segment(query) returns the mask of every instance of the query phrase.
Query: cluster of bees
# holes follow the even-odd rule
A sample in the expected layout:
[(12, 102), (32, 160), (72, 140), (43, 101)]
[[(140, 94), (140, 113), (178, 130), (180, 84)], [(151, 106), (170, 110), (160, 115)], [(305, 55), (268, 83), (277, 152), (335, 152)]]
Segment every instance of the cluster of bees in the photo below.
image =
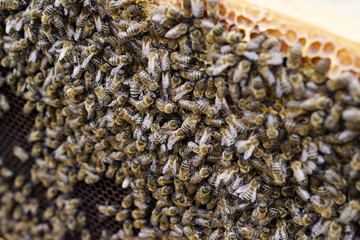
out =
[[(103, 232), (101, 239), (301, 239), (352, 239), (359, 233), (360, 193), (360, 151), (359, 147), (360, 119), (360, 82), (351, 72), (345, 72), (335, 79), (327, 79), (326, 74), (330, 64), (329, 60), (321, 59), (314, 64), (301, 58), (302, 44), (297, 42), (286, 54), (280, 51), (282, 43), (277, 38), (254, 32), (252, 39), (246, 43), (241, 33), (218, 21), (218, 0), (183, 0), (181, 8), (171, 5), (158, 6), (147, 1), (127, 0), (94, 1), (52, 0), (25, 1), (17, 0), (0, 0), (0, 54), (2, 71), (7, 74), (0, 79), (0, 85), (7, 84), (15, 95), (26, 100), (24, 113), (38, 112), (29, 139), (32, 143), (32, 150), (28, 153), (20, 147), (14, 147), (14, 155), (24, 162), (33, 157), (35, 161), (30, 171), (31, 181), (12, 172), (3, 163), (1, 170), (1, 231), (11, 239), (63, 239), (68, 231), (80, 231), (82, 240), (91, 239), (84, 211), (80, 211), (81, 199), (70, 197), (76, 183), (94, 184), (104, 178), (112, 178), (120, 187), (132, 190), (123, 199), (121, 205), (97, 205), (99, 215), (113, 216), (123, 227), (114, 233)], [(29, 197), (33, 184), (40, 184), (47, 188), (46, 197), (51, 203), (43, 212), (39, 211), (39, 202)], [(0, 114), (9, 111), (9, 105), (4, 96), (0, 94)]]

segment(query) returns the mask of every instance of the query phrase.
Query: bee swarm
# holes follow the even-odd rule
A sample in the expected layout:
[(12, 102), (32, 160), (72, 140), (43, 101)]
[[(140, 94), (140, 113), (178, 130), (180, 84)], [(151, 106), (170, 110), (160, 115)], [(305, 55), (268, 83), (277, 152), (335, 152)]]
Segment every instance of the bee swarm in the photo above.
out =
[[(8, 239), (65, 239), (70, 232), (77, 232), (83, 240), (94, 239), (353, 239), (359, 236), (360, 190), (360, 84), (353, 72), (343, 72), (338, 78), (326, 77), (331, 63), (326, 57), (314, 63), (302, 57), (302, 42), (295, 43), (286, 53), (281, 52), (283, 41), (254, 30), (248, 42), (242, 33), (218, 20), (218, 0), (184, 0), (181, 8), (171, 5), (156, 5), (146, 1), (127, 0), (93, 1), (56, 0), (50, 1), (0, 0), (0, 46), (1, 72), (0, 85), (11, 89), (13, 94), (26, 100), (22, 110), (27, 114), (36, 114), (29, 140), (32, 144), (31, 152), (17, 144), (12, 151), (22, 164), (33, 160), (29, 174), (18, 174), (8, 168), (9, 160), (1, 154), (0, 185), (1, 205), (0, 210), (1, 232)], [(109, 178), (121, 189), (130, 189), (120, 204), (98, 203), (95, 207), (99, 218), (112, 218), (122, 226), (114, 232), (103, 228), (101, 236), (92, 236), (83, 199), (74, 195), (78, 184), (95, 185)], [(44, 210), (32, 192), (37, 185), (44, 187), (48, 205)], [(11, 103), (0, 91), (0, 118), (12, 113)]]

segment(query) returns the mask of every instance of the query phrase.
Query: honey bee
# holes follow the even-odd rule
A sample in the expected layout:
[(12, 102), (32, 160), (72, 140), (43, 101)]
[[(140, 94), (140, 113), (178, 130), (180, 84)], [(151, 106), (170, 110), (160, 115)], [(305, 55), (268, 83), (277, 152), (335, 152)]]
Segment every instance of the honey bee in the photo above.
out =
[(344, 204), (346, 200), (346, 196), (339, 191), (335, 188), (333, 186), (323, 185), (318, 189), (320, 194), (326, 195), (332, 197), (334, 200), (336, 204), (340, 205)]
[(335, 171), (332, 169), (327, 169), (323, 175), (325, 180), (329, 183), (333, 185), (338, 189), (341, 189), (348, 185), (347, 184), (346, 180)]
[(185, 236), (191, 240), (201, 239), (200, 238), (198, 234), (193, 232), (193, 231), (189, 226), (185, 226), (183, 229), (183, 234), (184, 232)]
[(266, 202), (262, 201), (260, 201), (257, 207), (258, 208), (255, 208), (252, 214), (252, 217), (251, 217), (253, 221), (257, 221), (255, 220), (257, 219), (265, 218), (266, 215), (268, 210), (267, 211), (267, 206)]
[(275, 236), (280, 236), (280, 239), (288, 240), (289, 238), (288, 233), (286, 227), (287, 224), (286, 223), (284, 220), (279, 220), (281, 221), (277, 221), (276, 225), (277, 229), (276, 228)]
[(299, 73), (295, 73), (293, 74), (289, 74), (289, 80), (292, 86), (293, 91), (295, 99), (299, 100), (302, 99), (305, 93), (305, 86), (304, 84), (302, 75)]
[(178, 208), (174, 206), (170, 206), (172, 207), (167, 207), (163, 208), (161, 212), (163, 212), (161, 213), (167, 216), (176, 216), (179, 212)]
[(250, 183), (239, 187), (235, 192), (235, 193), (239, 194), (239, 196), (240, 198), (248, 201), (255, 202), (257, 193), (257, 189), (259, 189), (260, 185), (261, 185), (259, 181), (255, 179), (254, 179), (250, 181)]
[(224, 23), (219, 23), (215, 25), (206, 36), (206, 41), (209, 43), (214, 43), (217, 37), (218, 37), (225, 31), (225, 27), (226, 27)]
[(14, 156), (15, 156), (23, 162), (27, 161), (29, 159), (29, 155), (24, 149), (19, 146), (14, 146), (13, 148), (13, 152)]
[(142, 82), (152, 91), (153, 91), (157, 90), (159, 86), (158, 85), (155, 81), (152, 80), (150, 75), (145, 71), (141, 70), (139, 73), (139, 77), (141, 81)]
[(190, 183), (193, 184), (197, 184), (203, 180), (204, 178), (208, 177), (211, 173), (211, 168), (208, 166), (204, 167), (202, 167), (198, 172), (194, 173), (192, 177), (190, 179)]
[(251, 87), (253, 94), (256, 99), (261, 99), (265, 97), (266, 93), (266, 91), (264, 83), (261, 77), (259, 76), (255, 77), (253, 77), (251, 82), (252, 87)]
[(176, 105), (174, 103), (170, 102), (171, 101), (166, 102), (160, 99), (157, 99), (156, 101), (156, 105), (159, 110), (166, 113), (167, 114), (169, 114), (173, 113), (176, 109)]
[(305, 175), (303, 170), (301, 166), (303, 165), (298, 161), (293, 161), (291, 164), (291, 169), (293, 170), (294, 174), (294, 176), (297, 182), (302, 186), (306, 186), (308, 183), (308, 179), (306, 175)]
[(202, 113), (207, 115), (210, 119), (211, 118), (215, 115), (215, 108), (210, 106), (210, 104), (208, 102), (201, 100), (197, 101), (196, 102), (196, 106), (198, 110)]
[(181, 181), (185, 181), (187, 180), (189, 176), (189, 172), (190, 164), (188, 159), (184, 159), (182, 163), (181, 164), (179, 171), (178, 177)]
[(161, 231), (167, 231), (169, 229), (170, 225), (169, 221), (169, 217), (165, 215), (161, 215), (163, 216), (160, 216), (159, 223), (159, 227)]
[(342, 227), (338, 220), (336, 219), (332, 221), (331, 221), (328, 233), (327, 234), (328, 238), (334, 240), (339, 240), (341, 236), (342, 231)]
[(111, 100), (111, 97), (107, 94), (105, 89), (100, 85), (94, 88), (94, 93), (95, 91), (96, 96), (98, 96), (100, 100), (104, 101), (106, 104), (110, 104)]
[(277, 185), (282, 185), (284, 184), (286, 180), (285, 179), (283, 160), (279, 157), (278, 158), (274, 158), (271, 165), (271, 169), (274, 180), (274, 183)]
[(356, 219), (360, 210), (360, 205), (358, 201), (356, 200), (351, 200), (346, 206), (341, 213), (339, 219), (340, 222), (344, 224), (348, 224), (352, 221)]

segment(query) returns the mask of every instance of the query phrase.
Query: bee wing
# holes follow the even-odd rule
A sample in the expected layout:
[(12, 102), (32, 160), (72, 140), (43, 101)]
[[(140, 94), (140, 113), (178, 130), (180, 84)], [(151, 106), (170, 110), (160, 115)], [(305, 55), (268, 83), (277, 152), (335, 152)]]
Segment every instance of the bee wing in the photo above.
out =
[(206, 132), (205, 130), (199, 141), (199, 144), (200, 146), (206, 144), (211, 136), (211, 133), (210, 132), (206, 130)]
[(299, 190), (299, 195), (301, 195), (300, 197), (304, 199), (306, 199), (306, 201), (310, 199), (310, 194), (307, 190), (300, 186), (297, 186), (298, 192)]
[(87, 67), (87, 66), (94, 54), (90, 54), (89, 56), (84, 59), (81, 65), (81, 69), (82, 67), (83, 69)]
[(166, 74), (162, 73), (162, 80), (163, 94), (166, 101), (168, 100), (168, 95), (167, 90), (170, 84), (170, 81), (169, 72), (164, 73)]
[[(75, 31), (74, 30), (71, 26), (71, 24), (69, 24), (68, 23), (67, 28), (66, 34), (68, 39), (73, 39), (71, 38), (75, 35)], [(64, 9), (65, 11), (65, 8)]]
[(172, 172), (173, 176), (176, 176), (177, 174), (177, 162), (176, 158), (173, 162), (172, 167)]
[(319, 150), (323, 153), (329, 155), (332, 153), (331, 147), (327, 144), (321, 141), (318, 142), (319, 148)]
[(235, 192), (236, 193), (240, 194), (245, 192), (250, 189), (250, 184), (246, 184), (244, 185), (243, 185), (237, 188)]
[(169, 159), (164, 166), (162, 170), (162, 173), (165, 174), (169, 171), (170, 161), (170, 159)]
[(255, 52), (253, 52), (245, 51), (243, 54), (245, 57), (252, 61), (257, 61), (258, 59), (258, 54)]
[(158, 14), (153, 15), (151, 18), (151, 20), (160, 24), (162, 24), (167, 20), (167, 16), (162, 14), (156, 13)]
[(15, 29), (16, 31), (20, 31), (22, 29), (23, 23), (23, 18), (21, 18), (16, 24)]
[(29, 60), (27, 61), (31, 62), (35, 62), (37, 58), (37, 52), (38, 52), (35, 48), (35, 50), (31, 52), (29, 56)]
[(79, 66), (74, 67), (72, 75), (72, 77), (76, 76), (81, 70), (81, 65), (77, 65)]
[(275, 90), (276, 96), (277, 98), (281, 98), (282, 94), (283, 96), (283, 91), (281, 85), (280, 86), (280, 81), (277, 79), (275, 83)]
[(193, 16), (197, 17), (200, 12), (199, 13), (199, 9), (203, 9), (204, 8), (203, 4), (204, 6), (204, 2), (200, 0), (191, 0), (191, 3)]
[(96, 16), (98, 17), (94, 16), (93, 16), (95, 24), (95, 25), (97, 32), (101, 33), (102, 31), (102, 23), (100, 15)]
[(316, 238), (318, 236), (323, 233), (321, 232), (322, 224), (322, 218), (320, 218), (319, 221), (316, 222), (311, 229), (312, 235), (312, 237)]
[(60, 52), (58, 59), (59, 60), (61, 61), (65, 56), (69, 48), (70, 47), (63, 47)]
[(55, 0), (54, 7), (57, 8), (61, 5), (61, 1), (59, 0)]
[(255, 202), (256, 199), (257, 189), (254, 189), (253, 194), (252, 192), (251, 202)]
[(237, 138), (238, 134), (237, 130), (233, 127), (234, 126), (230, 124), (229, 126), (230, 134), (235, 138)]
[(228, 169), (224, 171), (224, 172), (217, 176), (217, 178), (215, 182), (215, 187), (218, 187), (220, 184), (221, 180), (223, 180), (226, 176), (229, 170)]
[(236, 176), (236, 178), (233, 183), (231, 187), (232, 187), (233, 190), (236, 190), (239, 186), (241, 183), (243, 179), (244, 178), (240, 178), (239, 176)]
[(74, 39), (76, 41), (79, 39), (82, 32), (82, 28), (80, 28), (78, 27), (75, 32)]
[(96, 75), (95, 79), (95, 83), (97, 84), (101, 81), (102, 73), (101, 75), (101, 70), (99, 69)]
[(222, 73), (225, 69), (229, 67), (229, 64), (225, 63), (226, 64), (223, 64), (219, 66), (217, 66), (215, 65), (208, 68), (207, 68), (206, 72), (207, 74), (212, 76), (216, 76)]
[(281, 240), (280, 235), (280, 233), (279, 228), (277, 228), (275, 233), (272, 239), (273, 240)]
[(109, 75), (113, 76), (114, 75), (122, 68), (123, 64), (120, 63), (119, 65), (111, 70), (111, 74)]
[(147, 58), (149, 56), (150, 50), (150, 41), (145, 44), (143, 41), (142, 46), (141, 55), (143, 58)]
[(283, 62), (283, 58), (277, 56), (272, 58), (271, 58), (265, 62), (268, 64), (271, 65), (281, 65)]
[(149, 74), (153, 76), (155, 72), (156, 58), (153, 54), (149, 54), (153, 56), (149, 56), (148, 63), (148, 70)]
[(151, 163), (150, 169), (153, 173), (154, 172), (156, 163), (156, 158), (153, 158), (152, 165)]
[(250, 158), (256, 146), (255, 145), (251, 145), (249, 149), (246, 151), (245, 150), (244, 156), (245, 161), (246, 160)]
[(128, 188), (130, 184), (131, 180), (129, 177), (125, 177), (125, 178), (122, 183), (122, 188)]
[[(162, 56), (161, 61), (161, 65), (162, 71), (166, 71), (167, 66), (169, 61), (168, 57), (169, 53), (167, 52)], [(151, 42), (147, 43), (150, 44), (150, 43)]]
[(306, 162), (308, 158), (308, 154), (305, 147), (304, 149), (303, 147), (300, 160), (303, 162)]

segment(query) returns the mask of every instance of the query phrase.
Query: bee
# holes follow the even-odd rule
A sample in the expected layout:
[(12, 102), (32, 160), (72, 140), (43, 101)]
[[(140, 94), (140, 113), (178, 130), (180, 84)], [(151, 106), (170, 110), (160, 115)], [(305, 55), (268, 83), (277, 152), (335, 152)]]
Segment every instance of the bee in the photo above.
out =
[(104, 101), (106, 104), (110, 104), (111, 100), (111, 98), (107, 93), (105, 89), (100, 85), (94, 88), (94, 93), (95, 91), (96, 96), (98, 96), (100, 100)]
[(259, 76), (255, 77), (253, 77), (251, 83), (252, 83), (251, 86), (253, 87), (251, 87), (253, 94), (256, 99), (261, 99), (265, 97), (266, 95), (266, 91), (264, 83), (261, 77)]
[(48, 6), (44, 9), (42, 13), (44, 15), (41, 18), (42, 23), (45, 24), (50, 24), (51, 18), (55, 12), (56, 11), (56, 7), (55, 9), (54, 5), (50, 5)]
[(346, 196), (335, 188), (333, 186), (323, 185), (318, 189), (319, 193), (325, 195), (329, 196), (334, 199), (335, 203), (339, 205), (340, 205), (344, 204), (346, 200)]
[(146, 71), (140, 70), (139, 75), (139, 77), (141, 81), (142, 82), (152, 91), (156, 91), (159, 87), (160, 86), (156, 83), (158, 82), (153, 81), (151, 77)]
[(200, 239), (199, 235), (198, 234), (193, 232), (193, 231), (189, 226), (185, 226), (183, 229), (183, 232), (185, 236), (191, 240)]
[(169, 221), (169, 217), (165, 215), (162, 215), (159, 220), (159, 227), (161, 231), (167, 231), (169, 229), (170, 225)]
[(302, 99), (305, 93), (305, 86), (304, 84), (302, 75), (299, 73), (292, 73), (290, 74), (289, 75), (289, 80), (291, 84), (293, 91), (295, 99), (298, 100)]
[(166, 32), (165, 37), (166, 38), (172, 39), (176, 39), (187, 33), (188, 29), (188, 25), (184, 23), (179, 23), (179, 24), (175, 26), (168, 31)]
[(342, 228), (341, 224), (340, 223), (337, 219), (333, 219), (335, 220), (331, 221), (328, 233), (327, 234), (328, 238), (332, 240), (339, 240), (341, 238)]
[(356, 200), (351, 200), (346, 206), (341, 213), (339, 219), (340, 222), (344, 224), (349, 224), (349, 223), (357, 218), (360, 211), (360, 203)]
[(215, 39), (220, 36), (225, 30), (226, 25), (223, 23), (219, 23), (215, 25), (206, 36), (206, 41), (209, 43), (213, 43), (217, 40)]
[(220, 128), (221, 138), (224, 139), (224, 143), (229, 147), (235, 144), (235, 138), (229, 129), (225, 127), (221, 127), (223, 128)]
[(212, 118), (215, 114), (215, 108), (210, 106), (210, 104), (206, 101), (202, 100), (198, 100), (197, 102), (196, 100), (196, 106), (198, 110), (202, 113), (206, 115), (210, 118)]
[(289, 238), (288, 233), (286, 227), (286, 222), (283, 220), (279, 220), (281, 221), (277, 221), (276, 226), (277, 227), (275, 235), (279, 235), (280, 237), (280, 239), (288, 240)]
[(237, 119), (235, 115), (231, 114), (232, 115), (228, 115), (225, 119), (226, 123), (227, 123), (235, 129), (238, 133), (242, 134), (246, 132), (247, 130), (247, 126), (244, 124), (238, 119)]
[(324, 179), (329, 183), (333, 185), (338, 189), (341, 189), (348, 185), (347, 184), (346, 180), (334, 170), (332, 169), (327, 169), (323, 175)]
[(190, 32), (191, 47), (191, 50), (195, 52), (203, 52), (203, 46), (201, 41), (202, 35), (201, 31), (197, 29), (196, 29)]
[(131, 5), (125, 9), (122, 13), (122, 17), (125, 19), (130, 19), (132, 17), (141, 15), (144, 8), (142, 5), (138, 5), (134, 4), (136, 5)]
[(275, 158), (274, 158), (273, 162), (272, 160), (271, 169), (274, 180), (274, 183), (277, 185), (282, 185), (284, 184), (286, 180), (285, 179), (283, 160), (279, 157)]
[(137, 101), (132, 101), (132, 99), (129, 99), (135, 107), (137, 110), (142, 111), (147, 109), (148, 108), (154, 103), (156, 96), (153, 92), (149, 92), (149, 93), (145, 95), (143, 100)]
[(301, 42), (297, 42), (291, 49), (289, 53), (289, 54), (288, 58), (286, 62), (287, 68), (295, 70), (295, 69), (299, 69), (301, 62), (301, 57), (302, 47), (303, 47)]
[(170, 102), (171, 101), (166, 102), (160, 99), (157, 99), (156, 101), (156, 105), (159, 110), (166, 113), (167, 114), (169, 114), (173, 113), (176, 109), (176, 105), (174, 103)]
[(308, 179), (306, 175), (305, 175), (303, 170), (301, 166), (303, 165), (298, 161), (293, 161), (291, 164), (291, 169), (293, 170), (294, 174), (294, 176), (297, 182), (302, 186), (306, 186), (308, 183)]
[(239, 187), (235, 192), (237, 194), (239, 194), (239, 196), (241, 199), (253, 202), (255, 202), (257, 193), (257, 189), (259, 189), (261, 185), (259, 181), (255, 179), (254, 179), (250, 181), (250, 183)]
[(192, 177), (190, 179), (190, 183), (193, 184), (197, 184), (210, 175), (212, 171), (210, 167), (208, 166), (204, 166), (206, 167), (202, 167), (199, 171), (194, 173)]
[(178, 178), (182, 181), (186, 181), (188, 179), (189, 175), (190, 164), (189, 160), (185, 158), (182, 162), (179, 170)]
[(340, 103), (335, 103), (332, 107), (331, 106), (330, 113), (325, 119), (324, 126), (328, 129), (335, 129), (338, 125), (338, 123), (341, 117), (341, 113), (343, 112), (343, 107)]
[(257, 208), (255, 208), (252, 214), (252, 219), (254, 220), (258, 219), (265, 218), (266, 215), (268, 210), (267, 207), (267, 206), (266, 202), (262, 201), (261, 200), (258, 204)]
[(197, 107), (195, 102), (187, 100), (179, 100), (178, 103), (179, 108), (191, 111), (191, 112), (196, 113), (198, 112)]
[(207, 13), (208, 17), (212, 18), (216, 18), (216, 16), (218, 16), (219, 7), (218, 6), (219, 1), (217, 0), (211, 0), (207, 2)]
[(19, 146), (14, 146), (13, 148), (13, 152), (14, 156), (15, 156), (23, 162), (27, 161), (29, 159), (29, 155), (24, 149)]
[(175, 102), (179, 101), (182, 98), (187, 94), (191, 92), (194, 88), (194, 83), (190, 82), (187, 82), (182, 85), (172, 90), (172, 100)]
[(42, 28), (43, 31), (46, 36), (51, 44), (54, 44), (55, 42), (55, 38), (52, 33), (51, 34), (52, 29), (50, 25), (43, 25)]
[(177, 207), (173, 206), (169, 207), (167, 207), (163, 208), (161, 212), (162, 212), (163, 215), (170, 216), (174, 216), (178, 215), (179, 211)]

